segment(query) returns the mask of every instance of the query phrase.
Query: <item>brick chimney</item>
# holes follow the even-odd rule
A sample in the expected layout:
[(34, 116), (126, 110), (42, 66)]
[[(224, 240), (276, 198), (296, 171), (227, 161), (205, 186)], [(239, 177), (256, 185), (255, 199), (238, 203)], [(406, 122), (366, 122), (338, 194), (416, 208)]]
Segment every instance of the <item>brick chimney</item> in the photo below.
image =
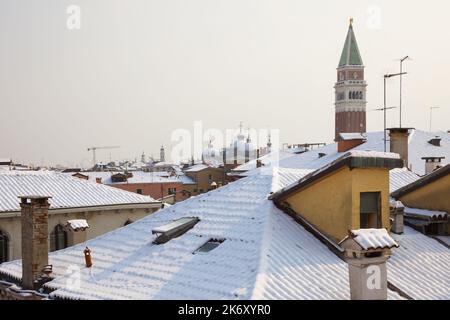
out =
[(341, 133), (339, 134), (338, 145), (338, 152), (345, 152), (358, 146), (366, 142), (366, 139), (364, 135), (360, 133)]
[(48, 212), (49, 206), (48, 199), (51, 197), (45, 196), (20, 196), (21, 202), (22, 246), (22, 285), (24, 289), (35, 289), (35, 283), (42, 274), (44, 270), (48, 265)]
[(408, 167), (408, 144), (409, 130), (414, 128), (388, 128), (390, 139), (390, 152), (399, 154), (404, 163), (404, 167)]
[(427, 174), (427, 175), (433, 172), (437, 169), (441, 167), (442, 167), (442, 159), (445, 159), (445, 157), (423, 157), (420, 159), (425, 160), (425, 174)]

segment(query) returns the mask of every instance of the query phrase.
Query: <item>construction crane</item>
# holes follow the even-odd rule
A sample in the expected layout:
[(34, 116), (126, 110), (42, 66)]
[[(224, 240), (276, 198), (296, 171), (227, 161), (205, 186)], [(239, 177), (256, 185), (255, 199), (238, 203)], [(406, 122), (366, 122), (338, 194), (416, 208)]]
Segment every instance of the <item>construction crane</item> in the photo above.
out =
[(105, 146), (101, 147), (91, 147), (87, 148), (87, 151), (92, 151), (93, 155), (93, 166), (97, 165), (96, 164), (96, 150), (103, 149), (113, 149), (120, 148), (120, 146)]

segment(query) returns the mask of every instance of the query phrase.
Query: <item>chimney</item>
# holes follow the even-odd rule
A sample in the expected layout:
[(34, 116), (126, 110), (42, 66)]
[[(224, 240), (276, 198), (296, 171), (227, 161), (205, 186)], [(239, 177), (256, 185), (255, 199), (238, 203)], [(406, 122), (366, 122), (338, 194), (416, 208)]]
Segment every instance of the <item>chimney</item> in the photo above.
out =
[(96, 177), (96, 183), (97, 183), (101, 184), (102, 182), (102, 178), (100, 177)]
[(349, 235), (338, 244), (344, 249), (344, 256), (345, 260), (348, 264), (350, 289), (350, 295), (352, 300), (387, 300), (387, 269), (386, 262), (391, 253), (391, 248), (398, 246), (394, 239), (391, 238), (386, 229), (360, 229), (349, 231)]
[(391, 232), (395, 233), (396, 234), (402, 234), (404, 231), (404, 207), (401, 201), (397, 201), (393, 200), (390, 204), (390, 220), (392, 221), (391, 226)]
[(48, 199), (52, 197), (44, 196), (20, 196), (21, 202), (22, 246), (22, 288), (31, 290), (35, 289), (35, 284), (39, 279), (48, 265), (48, 212), (49, 206)]
[(258, 159), (256, 161), (256, 168), (260, 168), (262, 165), (262, 161)]
[(408, 167), (408, 144), (409, 130), (414, 128), (388, 128), (389, 132), (390, 140), (390, 152), (394, 153), (398, 153), (403, 161), (404, 167)]
[(427, 175), (433, 172), (437, 169), (442, 167), (442, 159), (445, 159), (445, 157), (423, 157), (420, 159), (425, 160), (425, 174)]
[(341, 133), (339, 134), (338, 147), (338, 152), (345, 152), (358, 146), (366, 142), (366, 138), (360, 133)]

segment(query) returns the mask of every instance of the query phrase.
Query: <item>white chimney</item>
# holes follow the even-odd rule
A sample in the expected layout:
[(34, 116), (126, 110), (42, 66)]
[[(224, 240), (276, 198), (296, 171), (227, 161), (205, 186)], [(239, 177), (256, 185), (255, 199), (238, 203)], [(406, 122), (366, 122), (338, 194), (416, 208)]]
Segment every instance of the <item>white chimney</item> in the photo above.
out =
[(425, 160), (425, 174), (427, 174), (427, 175), (433, 172), (437, 169), (441, 167), (442, 167), (442, 159), (445, 159), (445, 157), (422, 157), (422, 160)]
[(348, 236), (339, 243), (345, 250), (345, 260), (347, 261), (349, 270), (350, 295), (352, 300), (387, 300), (387, 275), (386, 262), (390, 255), (390, 249), (399, 245), (390, 237), (386, 229), (360, 229), (350, 231)]
[(399, 201), (392, 200), (390, 204), (390, 217), (392, 222), (391, 227), (391, 232), (395, 233), (396, 234), (402, 234), (404, 231), (404, 208), (403, 204)]
[(390, 142), (390, 152), (399, 154), (401, 159), (404, 161), (404, 167), (408, 167), (408, 144), (409, 130), (414, 128), (388, 128), (389, 132)]

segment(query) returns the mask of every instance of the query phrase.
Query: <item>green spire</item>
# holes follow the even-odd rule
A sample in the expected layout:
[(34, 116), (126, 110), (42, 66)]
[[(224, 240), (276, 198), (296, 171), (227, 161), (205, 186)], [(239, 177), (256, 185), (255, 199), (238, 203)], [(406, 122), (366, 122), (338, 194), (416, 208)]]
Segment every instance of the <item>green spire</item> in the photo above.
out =
[(350, 65), (358, 65), (362, 66), (363, 64), (358, 47), (355, 35), (353, 29), (353, 19), (350, 19), (350, 24), (345, 43), (341, 56), (339, 64), (339, 67)]

